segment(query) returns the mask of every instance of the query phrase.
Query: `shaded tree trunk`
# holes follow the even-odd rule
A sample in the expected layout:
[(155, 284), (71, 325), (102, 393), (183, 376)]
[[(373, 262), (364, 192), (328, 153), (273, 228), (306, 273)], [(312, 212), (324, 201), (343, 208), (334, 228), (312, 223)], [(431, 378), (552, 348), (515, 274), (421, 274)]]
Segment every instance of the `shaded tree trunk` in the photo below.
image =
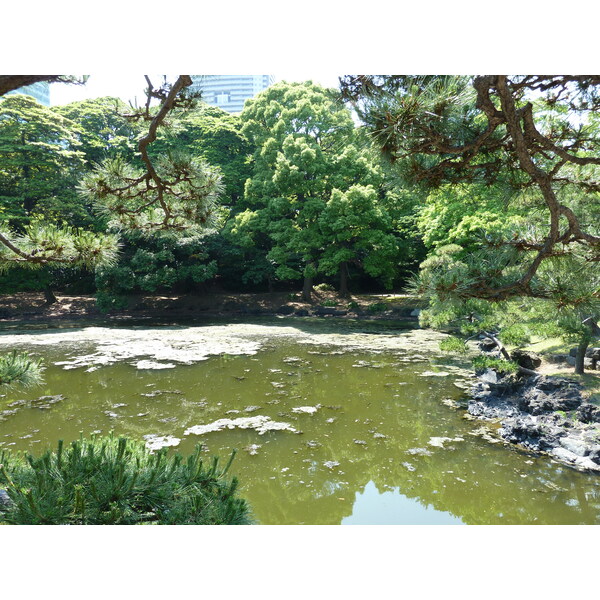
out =
[(308, 302), (312, 302), (313, 281), (313, 277), (305, 277), (304, 279), (302, 293), (302, 300)]
[(48, 305), (48, 306), (58, 302), (58, 299), (49, 285), (45, 286), (44, 290), (45, 304)]
[(582, 337), (578, 346), (575, 365), (575, 374), (584, 374), (585, 366), (585, 354), (592, 340), (592, 337), (600, 334), (600, 329), (597, 324), (597, 318), (594, 316), (590, 316), (583, 321), (583, 325), (589, 328), (589, 334), (587, 334)]
[(340, 283), (339, 292), (340, 296), (345, 298), (349, 296), (348, 285), (348, 264), (345, 260), (344, 262), (340, 263)]
[(584, 370), (585, 354), (589, 345), (590, 340), (586, 335), (580, 342), (577, 349), (577, 353), (575, 361), (575, 374), (584, 374)]

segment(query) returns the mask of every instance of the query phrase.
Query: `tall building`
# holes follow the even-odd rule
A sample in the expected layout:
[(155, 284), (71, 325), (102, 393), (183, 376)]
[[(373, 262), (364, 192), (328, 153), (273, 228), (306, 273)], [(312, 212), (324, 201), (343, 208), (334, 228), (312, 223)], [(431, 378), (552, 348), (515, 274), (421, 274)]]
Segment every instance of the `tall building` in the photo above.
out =
[(253, 97), (271, 85), (275, 82), (274, 76), (270, 75), (192, 75), (193, 89), (202, 91), (202, 100), (211, 105), (216, 106), (230, 113), (238, 113), (242, 111), (246, 100)]
[(27, 95), (32, 97), (45, 106), (50, 106), (50, 86), (49, 82), (37, 82), (30, 85), (22, 87), (7, 93), (6, 95), (15, 94), (20, 94)]

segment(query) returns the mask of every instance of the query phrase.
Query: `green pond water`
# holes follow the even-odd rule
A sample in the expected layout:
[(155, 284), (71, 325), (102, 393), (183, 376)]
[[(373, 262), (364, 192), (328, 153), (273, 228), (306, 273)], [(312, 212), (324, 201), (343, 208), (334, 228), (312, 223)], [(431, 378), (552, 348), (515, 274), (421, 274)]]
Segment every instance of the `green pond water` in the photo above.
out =
[[(218, 454), (225, 460), (233, 447), (239, 449), (231, 471), (240, 478), (242, 495), (250, 502), (256, 521), (264, 524), (593, 524), (600, 520), (599, 478), (482, 437), (482, 422), (465, 419), (463, 387), (468, 380), (464, 367), (438, 352), (441, 333), (404, 329), (402, 324), (300, 319), (268, 319), (249, 322), (222, 322), (170, 325), (97, 325), (74, 328), (5, 330), (0, 336), (0, 352), (19, 347), (43, 358), (46, 367), (44, 385), (30, 389), (3, 389), (0, 401), (0, 446), (40, 453), (58, 441), (112, 431), (141, 440), (145, 435), (170, 436), (180, 442), (169, 451), (188, 453), (201, 441), (208, 456)], [(225, 419), (230, 424), (254, 424), (259, 428), (214, 430), (198, 435), (187, 430)], [(283, 427), (260, 433), (260, 423)]]

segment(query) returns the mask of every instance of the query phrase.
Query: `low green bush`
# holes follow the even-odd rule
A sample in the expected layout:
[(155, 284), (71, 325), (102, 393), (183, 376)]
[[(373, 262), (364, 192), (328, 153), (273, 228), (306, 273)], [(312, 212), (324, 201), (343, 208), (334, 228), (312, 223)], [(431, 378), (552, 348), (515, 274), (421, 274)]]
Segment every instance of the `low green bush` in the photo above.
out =
[(96, 304), (98, 308), (103, 314), (114, 310), (122, 310), (128, 306), (128, 300), (126, 297), (113, 295), (105, 292), (98, 292), (96, 295)]
[(368, 312), (373, 313), (377, 313), (385, 311), (388, 308), (386, 304), (382, 302), (371, 304), (367, 307)]
[(451, 353), (459, 353), (464, 354), (468, 352), (468, 348), (466, 342), (462, 339), (454, 336), (450, 336), (439, 342), (440, 350)]
[(48, 452), (38, 458), (5, 450), (0, 451), (0, 488), (5, 488), (10, 501), (0, 504), (0, 524), (250, 524), (249, 508), (245, 500), (237, 497), (237, 478), (224, 479), (236, 452), (223, 469), (219, 468), (217, 456), (206, 466), (201, 456), (202, 448), (197, 446), (195, 452), (186, 458), (179, 454), (168, 456), (165, 447), (153, 454), (148, 451), (143, 443), (122, 438), (111, 436), (73, 441), (67, 448), (60, 440), (56, 452)]
[(514, 346), (522, 346), (531, 342), (531, 337), (527, 328), (521, 324), (514, 324), (503, 328), (499, 335), (500, 339), (504, 344)]
[(473, 367), (478, 371), (490, 368), (502, 373), (516, 373), (520, 366), (515, 362), (502, 359), (489, 357), (482, 355), (474, 358), (472, 360)]
[(326, 283), (321, 283), (314, 286), (314, 289), (319, 292), (331, 292), (335, 291), (335, 287), (330, 284)]
[(322, 302), (321, 301), (321, 306), (326, 307), (335, 307), (339, 304), (336, 301), (332, 300), (326, 300)]

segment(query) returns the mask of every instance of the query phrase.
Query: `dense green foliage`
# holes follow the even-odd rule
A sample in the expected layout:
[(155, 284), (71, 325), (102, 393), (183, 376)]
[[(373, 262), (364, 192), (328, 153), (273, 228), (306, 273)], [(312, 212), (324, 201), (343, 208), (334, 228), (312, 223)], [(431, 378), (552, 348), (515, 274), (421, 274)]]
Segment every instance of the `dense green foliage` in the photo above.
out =
[(151, 149), (151, 155), (156, 156), (171, 152), (188, 152), (207, 161), (220, 169), (224, 188), (220, 198), (220, 203), (223, 207), (234, 208), (243, 196), (245, 182), (251, 175), (250, 155), (254, 149), (241, 131), (242, 124), (238, 116), (227, 113), (221, 109), (201, 103), (192, 110), (186, 111), (170, 122), (169, 126), (163, 129)]
[(423, 323), (435, 326), (453, 323), (469, 336), (486, 330), (499, 332), (509, 343), (524, 344), (530, 335), (558, 335), (579, 342), (578, 372), (582, 372), (585, 348), (600, 332), (597, 325), (600, 315), (600, 191), (597, 181), (600, 162), (597, 151), (600, 134), (597, 112), (600, 101), (597, 78), (572, 76), (474, 77), (347, 76), (342, 85), (344, 94), (362, 117), (377, 144), (404, 180), (415, 182), (428, 195), (416, 224), (429, 251), (412, 289), (429, 299), (429, 309), (421, 314)]
[(0, 100), (0, 213), (0, 217), (3, 223), (18, 227), (28, 224), (35, 215), (70, 225), (86, 225), (90, 217), (83, 204), (78, 198), (75, 188), (83, 172), (84, 162), (77, 133), (81, 133), (76, 124), (63, 117), (29, 97), (22, 95), (12, 95)]
[(87, 167), (92, 168), (98, 165), (107, 159), (122, 155), (130, 155), (134, 152), (137, 138), (141, 132), (138, 124), (127, 120), (123, 116), (131, 109), (120, 100), (115, 98), (105, 97), (73, 102), (69, 104), (54, 107), (50, 110), (74, 123), (77, 127), (74, 133), (78, 143), (78, 150), (82, 153)]
[(139, 232), (131, 232), (125, 238), (125, 244), (118, 264), (110, 267), (98, 269), (96, 275), (96, 282), (100, 291), (120, 295), (138, 292), (149, 293), (163, 291), (188, 292), (194, 290), (194, 285), (206, 281), (216, 273), (216, 264), (214, 260), (207, 260), (207, 253), (203, 234), (195, 233), (184, 236), (171, 232), (165, 232), (149, 237)]
[(264, 270), (265, 279), (275, 277), (284, 280), (304, 279), (304, 292), (308, 297), (315, 277), (340, 275), (340, 292), (347, 293), (348, 266), (353, 266), (391, 285), (400, 256), (397, 236), (393, 231), (391, 218), (387, 211), (382, 172), (369, 146), (355, 128), (349, 111), (338, 102), (333, 92), (311, 83), (282, 83), (275, 85), (247, 103), (241, 115), (244, 133), (255, 146), (252, 177), (246, 181), (244, 200), (246, 210), (236, 215), (230, 231), (243, 240), (260, 246), (271, 265), (271, 271)]
[(83, 132), (77, 125), (27, 96), (15, 95), (0, 99), (0, 270), (15, 269), (29, 269), (36, 272), (25, 279), (25, 285), (47, 287), (49, 280), (51, 267), (94, 268), (102, 264), (107, 265), (115, 261), (118, 248), (117, 236), (98, 231), (89, 205), (82, 201), (76, 191), (77, 183), (84, 173), (84, 162), (78, 137)]
[(24, 385), (32, 385), (40, 382), (42, 369), (40, 360), (30, 358), (28, 353), (14, 351), (6, 355), (0, 355), (0, 386), (18, 383)]
[(151, 524), (246, 524), (250, 522), (249, 509), (245, 501), (237, 496), (237, 479), (226, 480), (225, 476), (231, 464), (234, 454), (224, 468), (219, 468), (217, 456), (208, 464), (204, 464), (201, 446), (186, 459), (181, 455), (168, 456), (165, 448), (151, 454), (142, 443), (110, 436), (103, 438), (82, 439), (65, 448), (61, 440), (55, 453), (49, 451), (40, 457), (16, 455), (7, 450), (0, 451), (0, 486), (6, 489), (12, 502), (8, 505), (0, 505), (0, 524), (111, 524), (120, 525)]
[[(3, 100), (16, 105), (4, 120), (3, 147), (24, 162), (22, 138), (21, 121), (44, 142), (45, 162), (27, 158), (27, 164), (36, 164), (36, 170), (13, 161), (21, 187), (7, 190), (3, 209), (13, 237), (23, 228), (19, 242), (27, 255), (39, 251), (35, 244), (63, 252), (62, 262), (54, 251), (45, 251), (46, 261), (16, 260), (3, 246), (4, 264), (12, 267), (11, 280), (0, 282), (2, 291), (39, 290), (55, 286), (77, 293), (97, 291), (103, 308), (125, 306), (122, 296), (134, 293), (189, 292), (210, 281), (232, 290), (270, 290), (276, 285), (290, 289), (297, 279), (333, 281), (343, 294), (348, 292), (349, 280), (354, 290), (399, 286), (424, 255), (416, 225), (417, 196), (387, 174), (370, 145), (334, 92), (308, 82), (301, 84), (278, 83), (248, 102), (242, 115), (232, 115), (203, 103), (175, 105), (156, 130), (156, 136), (141, 155), (137, 148), (157, 110), (134, 110), (113, 98), (99, 98), (46, 109), (24, 95)], [(69, 264), (77, 259), (67, 248), (74, 245), (65, 226), (79, 226), (78, 232), (109, 233), (95, 263)], [(46, 229), (29, 242), (24, 227), (42, 217), (61, 226), (66, 237), (54, 244)], [(23, 198), (24, 188), (35, 191), (30, 201)], [(95, 280), (82, 269), (82, 265), (96, 271)], [(26, 274), (30, 267), (36, 267), (36, 274)], [(53, 197), (46, 191), (51, 182)]]

